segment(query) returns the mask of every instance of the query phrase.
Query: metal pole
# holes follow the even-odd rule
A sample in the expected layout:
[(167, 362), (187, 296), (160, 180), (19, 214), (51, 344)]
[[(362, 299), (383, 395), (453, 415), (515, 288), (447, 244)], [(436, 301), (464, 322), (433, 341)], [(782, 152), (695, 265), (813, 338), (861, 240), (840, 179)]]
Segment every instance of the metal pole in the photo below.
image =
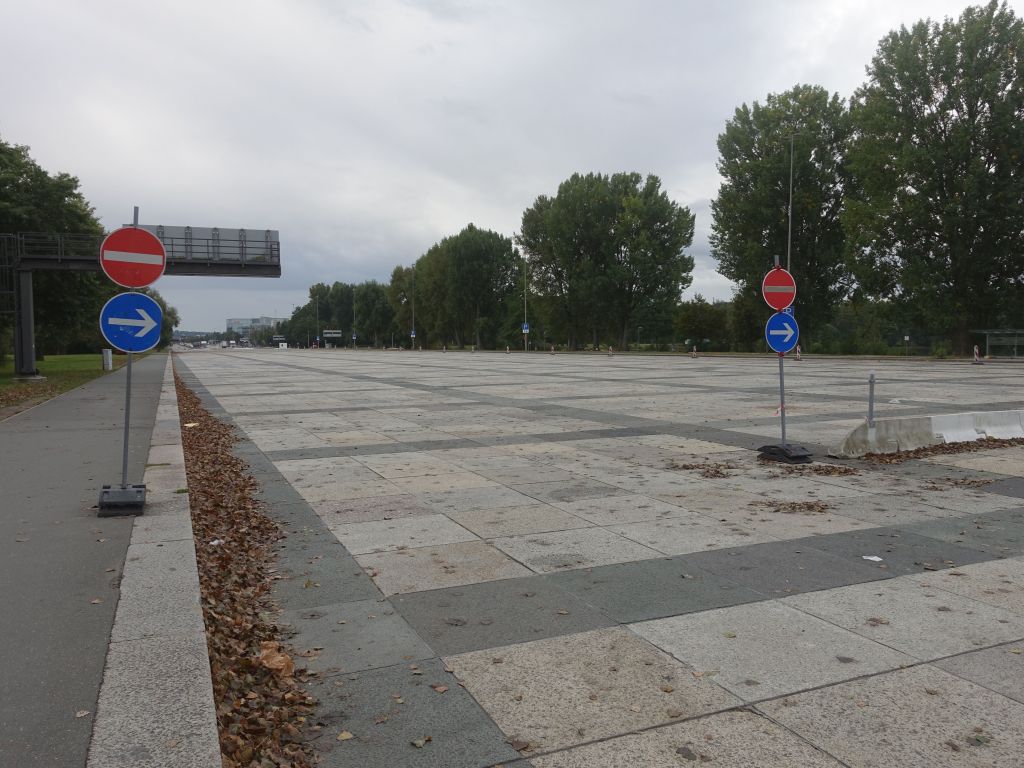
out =
[[(127, 489), (128, 461), (130, 434), (132, 368), (133, 354), (129, 351), (127, 355), (127, 365), (125, 399), (125, 413), (122, 466), (122, 489)], [(139, 218), (139, 206), (133, 206), (133, 227), (137, 227)]]
[[(528, 282), (526, 257), (524, 256), (523, 261), (524, 283), (523, 293), (524, 313), (524, 318), (523, 323), (525, 328), (528, 321), (527, 318), (527, 286)], [(528, 352), (528, 334), (524, 333), (524, 352)]]
[(788, 221), (787, 244), (787, 271), (790, 271), (791, 258), (792, 213), (793, 197), (793, 175), (794, 135), (790, 137), (791, 142), (790, 153), (790, 168), (789, 191)]
[(871, 372), (869, 376), (869, 389), (868, 412), (868, 427), (874, 427), (874, 398), (876, 377), (874, 372)]
[(786, 447), (786, 424), (785, 401), (784, 378), (784, 356), (783, 352), (778, 354), (779, 361), (780, 395), (781, 436), (783, 449)]
[[(415, 334), (415, 263), (412, 269), (412, 330), (413, 334)], [(413, 338), (413, 347), (415, 347), (415, 338)]]

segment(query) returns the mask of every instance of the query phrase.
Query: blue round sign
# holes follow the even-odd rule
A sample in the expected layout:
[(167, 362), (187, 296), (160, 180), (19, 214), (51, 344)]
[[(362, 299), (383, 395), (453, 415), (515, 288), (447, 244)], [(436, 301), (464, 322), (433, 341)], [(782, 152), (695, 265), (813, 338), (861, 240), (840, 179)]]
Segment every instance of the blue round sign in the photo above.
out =
[(789, 352), (797, 345), (799, 337), (799, 328), (794, 316), (785, 312), (777, 312), (768, 319), (765, 329), (765, 338), (770, 348), (775, 352), (784, 354)]
[(125, 352), (144, 352), (156, 346), (159, 342), (162, 328), (162, 311), (159, 304), (153, 298), (141, 293), (123, 293), (115, 296), (106, 302), (100, 313), (100, 328), (105, 339), (114, 347)]

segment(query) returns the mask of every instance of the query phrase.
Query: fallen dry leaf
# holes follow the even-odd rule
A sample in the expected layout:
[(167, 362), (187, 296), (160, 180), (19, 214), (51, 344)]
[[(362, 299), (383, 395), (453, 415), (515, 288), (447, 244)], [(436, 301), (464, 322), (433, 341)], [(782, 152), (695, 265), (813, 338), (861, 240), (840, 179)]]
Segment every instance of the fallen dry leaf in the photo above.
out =
[(448, 687), (444, 685), (437, 684), (430, 687), (437, 693), (442, 694), (448, 691)]
[(343, 730), (338, 734), (337, 739), (339, 741), (345, 741), (350, 740), (354, 738), (354, 734), (346, 730)]
[(87, 710), (78, 710), (75, 714), (75, 718), (81, 718), (89, 715), (91, 713)]

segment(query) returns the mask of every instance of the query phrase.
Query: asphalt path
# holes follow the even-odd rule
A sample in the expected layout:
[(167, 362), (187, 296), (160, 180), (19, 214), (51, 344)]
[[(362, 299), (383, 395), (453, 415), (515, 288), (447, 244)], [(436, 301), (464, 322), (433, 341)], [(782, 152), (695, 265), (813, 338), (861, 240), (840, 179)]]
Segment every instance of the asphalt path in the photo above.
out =
[[(118, 595), (118, 585), (132, 528), (132, 518), (98, 518), (96, 507), (101, 485), (119, 483), (121, 474), (125, 373), (124, 368), (0, 422), (0, 672), (4, 676), (0, 698), (0, 766), (74, 768), (85, 764)], [(147, 457), (167, 356), (157, 353), (133, 363), (132, 427), (128, 482), (140, 482)]]

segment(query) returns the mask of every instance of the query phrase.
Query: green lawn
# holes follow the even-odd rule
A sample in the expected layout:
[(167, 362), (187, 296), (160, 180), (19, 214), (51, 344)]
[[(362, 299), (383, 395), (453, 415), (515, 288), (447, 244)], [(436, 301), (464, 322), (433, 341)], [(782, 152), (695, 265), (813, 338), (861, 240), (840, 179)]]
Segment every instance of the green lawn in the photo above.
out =
[[(53, 397), (83, 384), (92, 379), (104, 374), (101, 354), (52, 355), (37, 363), (40, 374), (46, 377), (46, 381), (15, 381), (13, 359), (9, 358), (0, 368), (0, 418), (22, 408)], [(118, 368), (127, 362), (125, 355), (114, 355), (114, 367)]]

